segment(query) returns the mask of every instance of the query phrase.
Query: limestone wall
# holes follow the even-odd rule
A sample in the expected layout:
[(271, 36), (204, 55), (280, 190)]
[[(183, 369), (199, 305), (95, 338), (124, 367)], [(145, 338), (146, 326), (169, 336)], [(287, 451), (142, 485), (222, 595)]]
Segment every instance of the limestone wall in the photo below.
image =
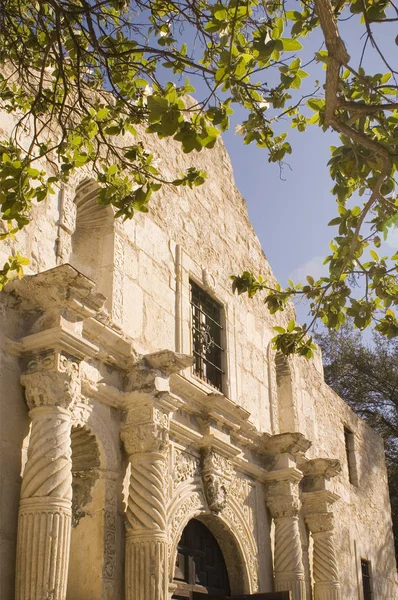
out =
[[(229, 158), (221, 142), (211, 151), (185, 157), (171, 141), (149, 139), (148, 144), (159, 158), (161, 171), (172, 178), (193, 164), (209, 173), (206, 184), (196, 189), (166, 187), (153, 198), (149, 215), (138, 214), (126, 223), (114, 222), (109, 210), (101, 209), (100, 222), (89, 221), (94, 214), (84, 200), (94, 192), (83, 184), (91, 174), (83, 171), (69, 186), (32, 210), (32, 224), (17, 236), (18, 249), (32, 259), (26, 274), (42, 272), (67, 261), (98, 282), (99, 290), (108, 297), (106, 307), (117, 327), (133, 340), (135, 350), (141, 355), (166, 348), (187, 354), (191, 353), (189, 279), (193, 279), (224, 306), (225, 376), (223, 386), (224, 394), (250, 413), (249, 419), (258, 430), (270, 434), (294, 430), (302, 433), (313, 443), (307, 454), (311, 458), (338, 458), (344, 469), (330, 484), (341, 499), (336, 506), (337, 544), (344, 600), (361, 598), (360, 558), (372, 560), (375, 599), (393, 599), (397, 588), (383, 452), (380, 439), (324, 384), (320, 356), (310, 362), (295, 357), (282, 365), (283, 375), (278, 374), (278, 361), (269, 347), (275, 325), (288, 322), (293, 313), (291, 308), (284, 314), (271, 316), (264, 308), (260, 297), (252, 300), (232, 295), (229, 276), (247, 269), (276, 281), (248, 218), (246, 204), (235, 186)], [(1, 548), (4, 553), (2, 581), (5, 600), (12, 599), (17, 510), (19, 495), (22, 445), (28, 431), (28, 420), (19, 380), (20, 370), (18, 359), (10, 355), (5, 339), (21, 338), (28, 323), (21, 320), (17, 302), (3, 294), (0, 298), (0, 349), (2, 362), (1, 407), (1, 443), (2, 511)], [(344, 425), (354, 433), (358, 478), (357, 487), (348, 481)], [(268, 562), (260, 574), (264, 589), (269, 589), (269, 546), (262, 551)], [(213, 390), (195, 378), (188, 368), (184, 376), (200, 390), (209, 393)], [(105, 376), (96, 364), (86, 366), (86, 375), (99, 381)], [(7, 255), (13, 244), (0, 246), (0, 262)], [(11, 121), (5, 116), (0, 127), (10, 130)], [(78, 213), (83, 204), (89, 210)]]

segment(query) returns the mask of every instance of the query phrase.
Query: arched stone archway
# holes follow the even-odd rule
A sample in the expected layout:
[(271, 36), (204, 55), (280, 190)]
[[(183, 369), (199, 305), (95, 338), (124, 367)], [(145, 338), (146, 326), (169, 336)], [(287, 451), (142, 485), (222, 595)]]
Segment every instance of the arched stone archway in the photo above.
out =
[(222, 552), (226, 566), (232, 595), (255, 593), (258, 589), (258, 583), (256, 547), (252, 534), (246, 526), (244, 516), (239, 513), (239, 509), (232, 503), (228, 503), (227, 507), (218, 515), (211, 513), (208, 509), (201, 490), (189, 487), (185, 490), (179, 490), (179, 496), (171, 506), (169, 522), (170, 532), (170, 553), (169, 572), (170, 582), (173, 582), (177, 553), (177, 547), (183, 531), (187, 524), (193, 519), (200, 521), (208, 528), (215, 538)]

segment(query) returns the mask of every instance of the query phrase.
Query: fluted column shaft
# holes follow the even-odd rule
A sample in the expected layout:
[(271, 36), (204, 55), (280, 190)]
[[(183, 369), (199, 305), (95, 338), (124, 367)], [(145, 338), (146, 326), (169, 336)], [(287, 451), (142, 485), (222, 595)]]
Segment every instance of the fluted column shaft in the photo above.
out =
[(306, 521), (312, 534), (313, 542), (313, 566), (314, 588), (314, 596), (315, 600), (340, 600), (341, 596), (337, 560), (333, 537), (333, 516), (331, 513), (307, 514)]
[(275, 527), (275, 546), (274, 565), (275, 591), (292, 591), (293, 600), (304, 600), (305, 596), (305, 589), (304, 572), (301, 543), (297, 516), (293, 515), (292, 516), (280, 517), (274, 519)]
[(127, 512), (126, 553), (126, 599), (131, 600), (165, 600), (167, 587), (167, 542), (165, 496), (166, 483), (165, 476), (167, 465), (165, 456), (161, 453), (151, 452), (146, 454), (139, 453), (131, 457), (131, 471)]
[(50, 351), (39, 355), (28, 363), (26, 373), (21, 377), (32, 423), (27, 460), (23, 474), (19, 512), (16, 565), (16, 600), (65, 600), (68, 571), (71, 525), (72, 480), (71, 465), (71, 410), (81, 393), (79, 365), (76, 360), (59, 352)]
[(268, 486), (267, 499), (267, 505), (273, 518), (275, 526), (274, 573), (274, 583), (276, 591), (292, 591), (292, 600), (305, 600), (306, 596), (304, 567), (298, 515), (300, 507), (298, 484), (300, 480), (301, 473), (295, 469), (284, 470), (281, 474), (276, 471)]
[(166, 492), (168, 464), (167, 460), (168, 440), (168, 415), (153, 407), (152, 400), (130, 410), (125, 427), (122, 432), (122, 438), (129, 456), (131, 470), (126, 515), (126, 546), (125, 553), (126, 600), (168, 600), (168, 550), (166, 512)]
[(16, 575), (16, 600), (64, 600), (66, 596), (71, 524), (72, 476), (71, 471), (71, 417), (69, 411), (57, 406), (41, 406), (31, 410), (32, 427), (28, 451), (28, 457), (22, 481), (18, 528)]

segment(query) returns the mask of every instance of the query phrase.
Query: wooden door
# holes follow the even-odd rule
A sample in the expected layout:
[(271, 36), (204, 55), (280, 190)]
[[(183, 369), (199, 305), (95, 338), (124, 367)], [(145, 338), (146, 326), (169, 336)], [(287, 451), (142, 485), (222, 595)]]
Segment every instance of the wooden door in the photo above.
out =
[(197, 520), (192, 519), (183, 531), (178, 547), (174, 578), (177, 587), (173, 596), (174, 600), (198, 600), (203, 597), (207, 600), (217, 600), (226, 598), (230, 593), (230, 589), (226, 567), (222, 552), (214, 536), (204, 524)]

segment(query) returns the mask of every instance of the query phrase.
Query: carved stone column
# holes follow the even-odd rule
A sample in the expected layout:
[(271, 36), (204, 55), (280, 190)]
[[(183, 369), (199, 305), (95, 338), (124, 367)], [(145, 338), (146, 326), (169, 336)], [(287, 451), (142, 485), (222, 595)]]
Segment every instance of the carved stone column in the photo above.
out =
[(276, 591), (292, 591), (292, 600), (305, 600), (306, 596), (305, 575), (301, 539), (299, 528), (299, 511), (300, 507), (299, 492), (299, 484), (303, 476), (302, 471), (297, 468), (297, 460), (304, 455), (311, 444), (302, 434), (296, 432), (279, 434), (264, 438), (262, 450), (265, 460), (271, 469), (268, 474), (267, 505), (274, 520), (275, 528), (274, 573)]
[(29, 415), (32, 421), (27, 460), (23, 475), (19, 513), (16, 567), (16, 600), (64, 600), (66, 596), (71, 524), (72, 479), (71, 468), (71, 415), (70, 411), (71, 405), (78, 399), (80, 388), (78, 363), (59, 353), (52, 353), (29, 362), (26, 374), (22, 376), (21, 382), (25, 389), (27, 402), (30, 409)]
[(126, 582), (126, 600), (166, 600), (168, 585), (168, 559), (166, 513), (166, 486), (168, 466), (167, 460), (169, 417), (167, 413), (154, 406), (153, 401), (141, 402), (129, 410), (126, 422), (122, 432), (122, 438), (129, 457), (131, 470), (126, 518), (126, 560), (125, 564)]
[(287, 480), (271, 483), (268, 488), (267, 505), (273, 518), (275, 526), (274, 578), (275, 578), (275, 591), (291, 591), (293, 600), (305, 600), (305, 577), (298, 517), (299, 507), (298, 484), (294, 481)]
[(171, 374), (178, 372), (192, 363), (191, 357), (164, 350), (146, 356), (138, 362), (130, 372), (125, 403), (126, 419), (121, 431), (121, 437), (129, 457), (131, 471), (126, 516), (125, 600), (168, 600), (168, 540), (166, 516), (170, 414), (180, 405), (180, 401), (170, 393), (169, 379)]
[(337, 496), (328, 491), (304, 492), (304, 506), (306, 513), (305, 520), (313, 537), (313, 562), (314, 596), (314, 600), (340, 600), (341, 597), (338, 568), (333, 536), (334, 526), (334, 520), (333, 513), (328, 509), (337, 498)]

